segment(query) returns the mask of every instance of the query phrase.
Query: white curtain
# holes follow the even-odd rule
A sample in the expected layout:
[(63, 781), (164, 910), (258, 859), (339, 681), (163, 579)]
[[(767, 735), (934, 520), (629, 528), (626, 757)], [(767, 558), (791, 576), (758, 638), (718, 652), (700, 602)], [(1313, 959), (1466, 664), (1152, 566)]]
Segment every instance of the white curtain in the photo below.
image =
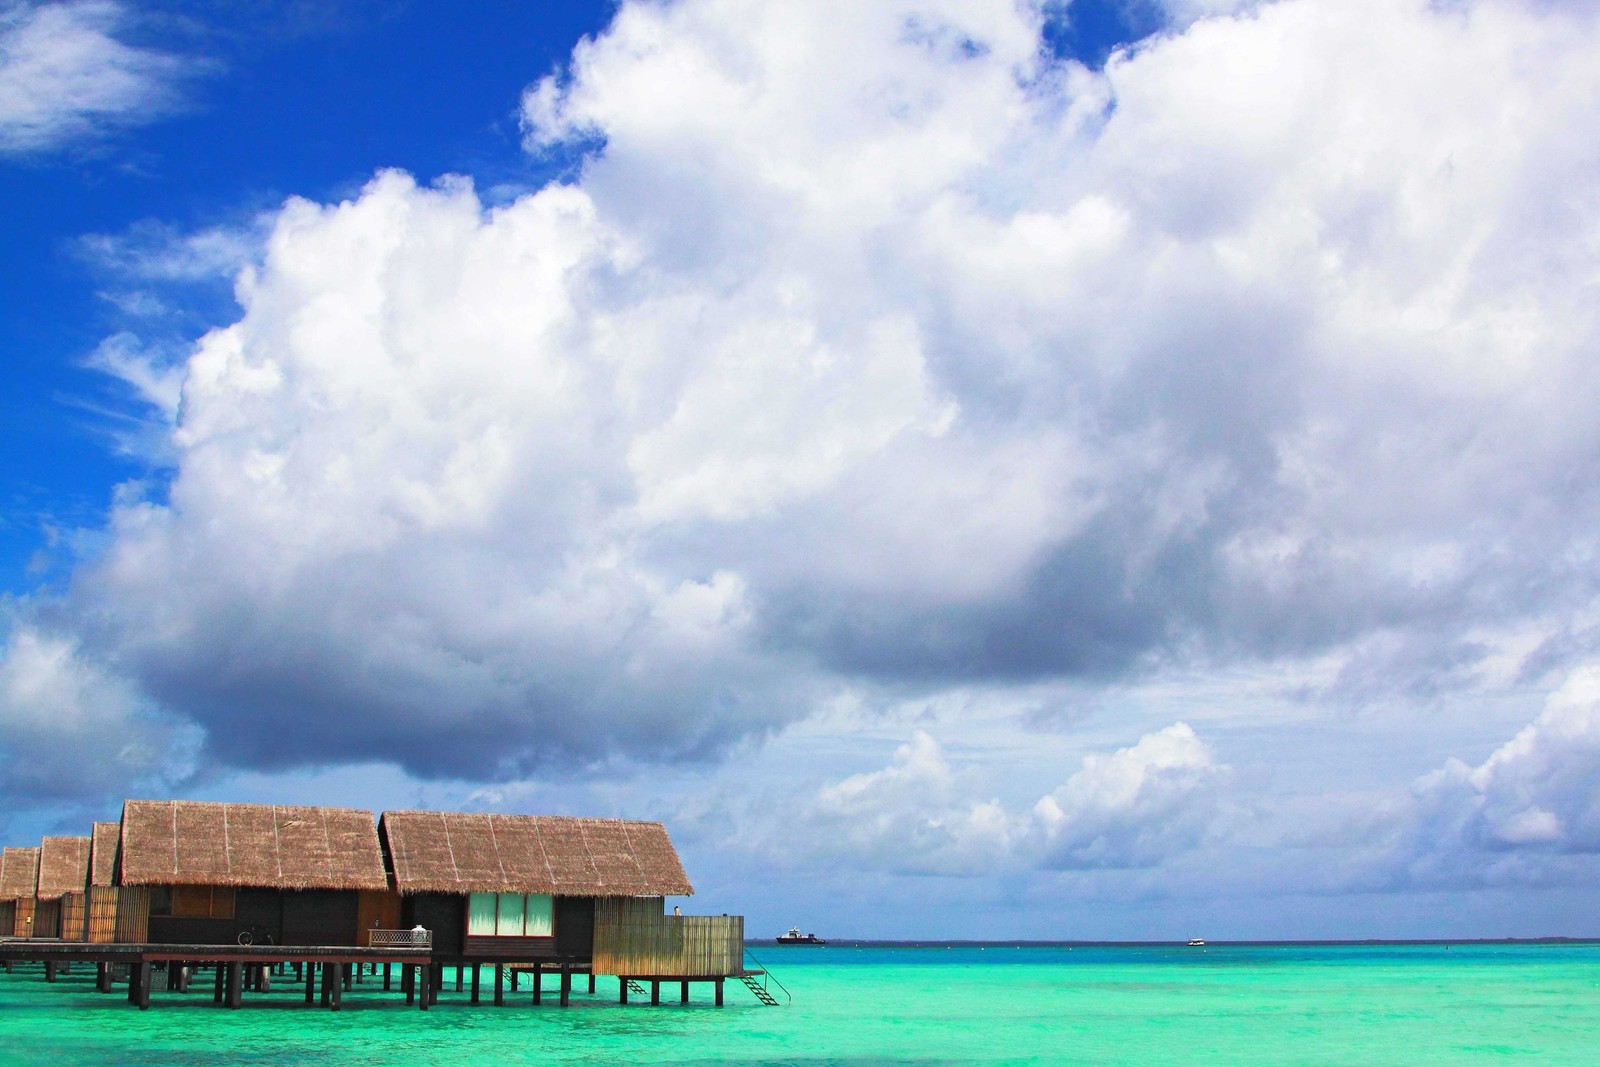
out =
[(468, 935), (494, 935), (496, 931), (496, 893), (472, 893), (469, 898)]
[(548, 894), (528, 894), (527, 901), (525, 927), (527, 936), (551, 936), (553, 931), (553, 905), (552, 896)]
[(499, 897), (499, 913), (496, 933), (501, 936), (524, 936), (524, 922), (525, 898), (523, 894), (501, 893)]

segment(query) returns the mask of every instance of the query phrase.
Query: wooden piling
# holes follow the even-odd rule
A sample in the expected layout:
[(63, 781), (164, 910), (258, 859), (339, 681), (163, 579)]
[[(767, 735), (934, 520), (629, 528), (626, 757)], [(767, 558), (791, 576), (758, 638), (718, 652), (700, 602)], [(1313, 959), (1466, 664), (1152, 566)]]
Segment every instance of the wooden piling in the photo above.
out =
[(495, 967), (494, 978), (494, 1004), (497, 1006), (502, 1006), (504, 1002), (504, 987), (505, 969), (503, 964), (496, 963)]
[(474, 963), (471, 970), (471, 1002), (474, 1006), (480, 1003), (480, 993), (481, 967), (478, 963)]
[(239, 962), (232, 962), (228, 964), (227, 981), (227, 1004), (230, 1009), (237, 1009), (242, 1005), (243, 989), (243, 964)]
[(571, 969), (569, 964), (563, 962), (560, 972), (559, 995), (559, 1005), (564, 1008), (570, 1006), (570, 999), (572, 983)]
[(532, 991), (532, 1004), (536, 1006), (541, 1004), (542, 996), (542, 963), (535, 960), (532, 965), (531, 977)]

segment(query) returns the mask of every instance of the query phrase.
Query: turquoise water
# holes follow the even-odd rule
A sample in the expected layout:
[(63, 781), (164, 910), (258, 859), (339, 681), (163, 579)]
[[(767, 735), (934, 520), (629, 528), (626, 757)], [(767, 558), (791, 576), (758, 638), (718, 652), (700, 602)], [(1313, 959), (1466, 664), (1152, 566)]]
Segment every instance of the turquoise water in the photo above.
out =
[(695, 987), (691, 1006), (677, 1005), (677, 986), (663, 987), (663, 1006), (618, 1005), (616, 980), (602, 978), (595, 997), (578, 991), (570, 1008), (529, 1005), (527, 987), (504, 1007), (470, 1006), (449, 977), (438, 1005), (423, 1014), (369, 981), (346, 996), (342, 1013), (303, 1007), (301, 989), (289, 983), (270, 995), (251, 994), (238, 1012), (213, 1007), (208, 980), (186, 995), (157, 991), (148, 1013), (129, 1006), (124, 993), (95, 994), (91, 971), (47, 984), (36, 965), (0, 977), (0, 1064), (322, 1065), (427, 1064), (653, 1064), (931, 1067), (958, 1064), (1337, 1064), (1600, 1063), (1600, 944), (1206, 947), (1106, 946), (757, 947), (757, 952), (794, 995), (791, 1007), (765, 1008), (734, 982), (728, 985), (726, 1008), (711, 1007), (709, 987)]

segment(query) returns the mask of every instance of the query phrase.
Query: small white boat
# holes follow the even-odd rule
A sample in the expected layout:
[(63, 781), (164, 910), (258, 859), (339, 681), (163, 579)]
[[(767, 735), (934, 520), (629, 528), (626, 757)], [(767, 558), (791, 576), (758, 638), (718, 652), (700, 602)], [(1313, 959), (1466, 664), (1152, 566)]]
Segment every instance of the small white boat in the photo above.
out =
[(1204, 947), (1206, 944), (1205, 940), (1201, 938), (1190, 938), (1186, 944), (1190, 947)]
[(776, 939), (778, 944), (787, 944), (824, 945), (828, 942), (813, 933), (802, 934), (798, 927), (792, 927), (788, 932)]

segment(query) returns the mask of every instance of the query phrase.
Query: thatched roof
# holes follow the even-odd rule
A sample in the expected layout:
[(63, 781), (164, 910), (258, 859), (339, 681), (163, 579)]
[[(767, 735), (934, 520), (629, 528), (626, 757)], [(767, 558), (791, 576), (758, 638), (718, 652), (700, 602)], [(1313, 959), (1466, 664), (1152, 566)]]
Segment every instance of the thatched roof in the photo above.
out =
[(94, 822), (92, 835), (90, 884), (96, 886), (111, 886), (115, 884), (116, 863), (120, 846), (121, 826), (120, 822)]
[(43, 900), (58, 899), (68, 893), (86, 891), (91, 839), (87, 836), (47, 836), (43, 838), (40, 854), (37, 896)]
[(580, 896), (687, 895), (694, 891), (662, 823), (611, 819), (408, 811), (382, 813), (380, 824), (393, 865), (396, 886), (401, 893), (533, 892)]
[(15, 900), (34, 897), (36, 893), (38, 872), (39, 848), (6, 847), (0, 854), (0, 900)]
[(353, 809), (180, 801), (129, 801), (123, 805), (120, 884), (128, 886), (159, 885), (202, 885), (294, 889), (387, 889), (387, 880), (372, 813)]

